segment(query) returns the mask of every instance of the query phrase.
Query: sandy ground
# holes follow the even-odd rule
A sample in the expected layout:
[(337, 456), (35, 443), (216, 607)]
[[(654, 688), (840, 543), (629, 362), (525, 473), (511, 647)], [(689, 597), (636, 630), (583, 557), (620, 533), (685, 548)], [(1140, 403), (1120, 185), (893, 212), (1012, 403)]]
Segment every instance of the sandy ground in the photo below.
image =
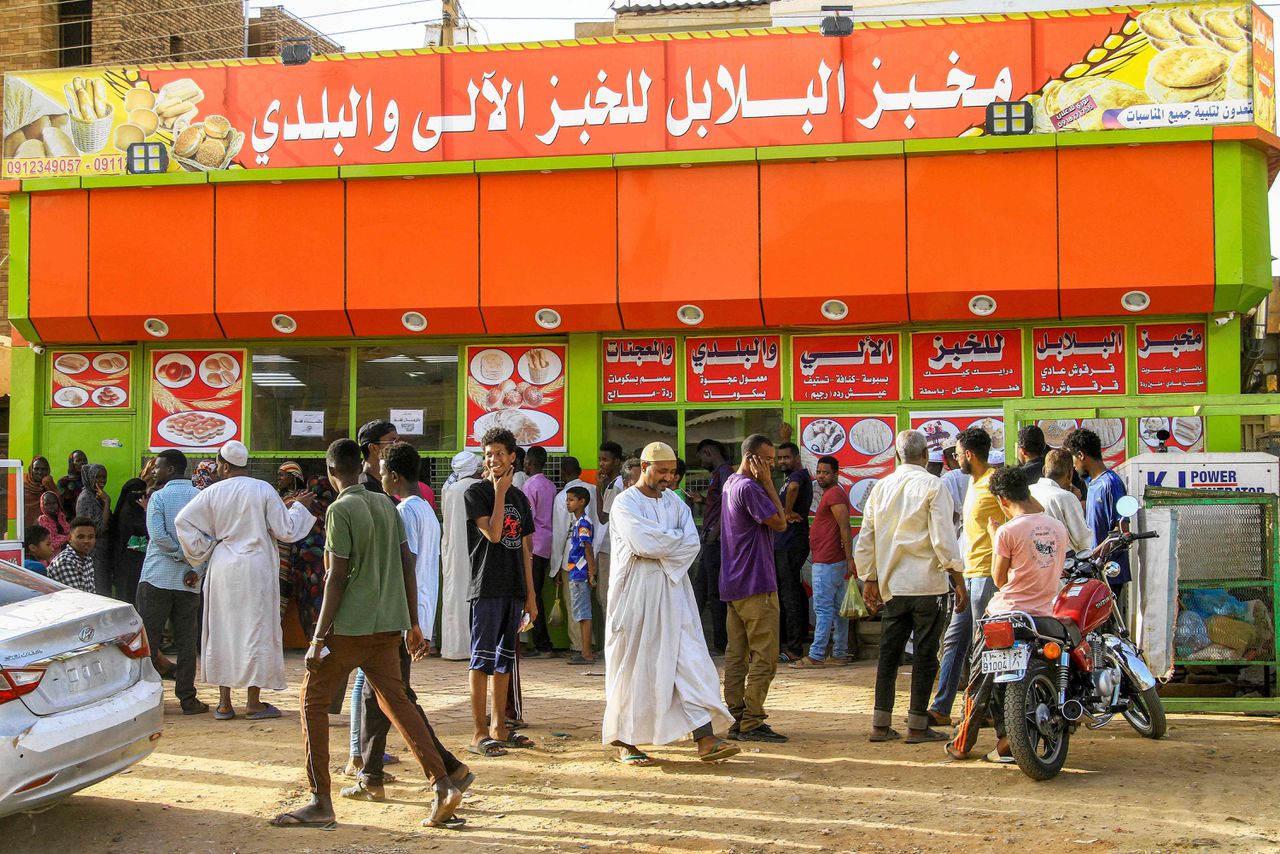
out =
[[(868, 744), (874, 664), (804, 673), (781, 669), (770, 696), (771, 724), (792, 738), (784, 745), (751, 744), (743, 754), (716, 767), (700, 764), (690, 742), (656, 749), (661, 766), (634, 770), (610, 761), (598, 741), (604, 679), (556, 659), (525, 661), (526, 717), (539, 749), (471, 762), (479, 778), (460, 811), (469, 822), (460, 832), (419, 828), (430, 801), (420, 769), (401, 764), (385, 805), (337, 801), (339, 827), (332, 832), (270, 829), (266, 818), (306, 800), (297, 694), (302, 662), (296, 654), (288, 659), (291, 691), (264, 695), (286, 712), (282, 719), (261, 723), (183, 717), (172, 697), (166, 704), (166, 735), (148, 760), (40, 815), (0, 818), (0, 850), (12, 852), (354, 852), (608, 850), (966, 852), (1022, 848), (1038, 851), (1280, 851), (1280, 812), (1274, 806), (1280, 780), (1280, 719), (1174, 715), (1166, 741), (1144, 741), (1121, 721), (1073, 740), (1068, 769), (1054, 781), (1035, 784), (1014, 768), (945, 761), (940, 745)], [(444, 742), (461, 754), (470, 733), (462, 663), (434, 660), (415, 665), (413, 682)], [(334, 757), (346, 755), (346, 715), (332, 718)], [(390, 749), (408, 756), (394, 732)], [(907, 690), (905, 667), (898, 688)]]

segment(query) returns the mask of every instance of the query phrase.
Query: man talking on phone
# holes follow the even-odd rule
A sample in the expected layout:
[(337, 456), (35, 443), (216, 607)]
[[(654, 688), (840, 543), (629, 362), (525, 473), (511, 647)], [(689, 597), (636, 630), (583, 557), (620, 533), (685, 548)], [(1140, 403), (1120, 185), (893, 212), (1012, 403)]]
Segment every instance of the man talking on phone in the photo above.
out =
[[(505, 755), (508, 748), (530, 748), (535, 745), (528, 737), (508, 731), (505, 710), (522, 621), (532, 624), (538, 612), (532, 576), (532, 537), (535, 527), (531, 507), (525, 495), (512, 484), (517, 447), (514, 435), (509, 430), (494, 428), (482, 437), (486, 474), (484, 479), (469, 486), (464, 496), (472, 574), (468, 595), (471, 608), (471, 651), (469, 685), (475, 732), (468, 751), (487, 758)], [(492, 731), (487, 718), (486, 688), (492, 689)]]
[(729, 737), (747, 741), (787, 742), (787, 738), (765, 724), (764, 702), (777, 668), (780, 642), (778, 589), (772, 534), (787, 529), (786, 513), (771, 478), (777, 452), (770, 438), (754, 433), (742, 443), (742, 461), (737, 472), (728, 478), (723, 488), (721, 548), (720, 596), (727, 606), (728, 646), (725, 655), (724, 684), (725, 702), (736, 721), (729, 731)]

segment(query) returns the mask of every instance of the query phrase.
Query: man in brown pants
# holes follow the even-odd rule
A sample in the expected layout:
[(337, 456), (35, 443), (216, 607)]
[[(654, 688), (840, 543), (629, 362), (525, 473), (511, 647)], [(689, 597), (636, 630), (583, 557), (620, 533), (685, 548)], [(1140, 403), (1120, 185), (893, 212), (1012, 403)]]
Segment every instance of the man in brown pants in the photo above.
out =
[[(408, 699), (403, 680), (399, 652), (402, 631), (408, 631), (404, 641), (415, 659), (423, 658), (427, 646), (417, 621), (415, 560), (407, 545), (404, 524), (392, 503), (360, 486), (361, 457), (358, 445), (347, 438), (330, 444), (327, 455), (328, 476), (341, 492), (326, 515), (326, 583), (315, 635), (305, 657), (306, 671), (302, 686), (303, 729), (306, 749), (306, 767), (313, 799), (305, 807), (278, 815), (270, 824), (279, 827), (331, 828), (336, 823), (331, 796), (328, 712), (329, 701), (355, 667), (361, 668), (385, 712), (405, 740), (435, 788), (435, 805), (424, 826), (454, 827), (462, 822), (452, 817), (474, 776), (438, 743), (421, 709)], [(362, 780), (360, 785), (372, 801), (382, 799), (381, 784)]]

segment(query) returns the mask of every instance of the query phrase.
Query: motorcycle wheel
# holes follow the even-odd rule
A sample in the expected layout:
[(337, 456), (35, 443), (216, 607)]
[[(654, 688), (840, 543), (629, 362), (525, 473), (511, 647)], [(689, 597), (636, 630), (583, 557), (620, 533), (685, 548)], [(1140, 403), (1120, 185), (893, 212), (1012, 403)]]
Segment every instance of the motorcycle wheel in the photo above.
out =
[(1056, 712), (1058, 693), (1056, 669), (1044, 661), (1032, 661), (1022, 681), (1007, 684), (1004, 708), (1006, 734), (1013, 754), (1020, 769), (1034, 780), (1047, 780), (1056, 776), (1066, 762), (1071, 729), (1059, 715), (1055, 724), (1047, 719)]
[(1144, 737), (1152, 739), (1161, 739), (1167, 732), (1167, 722), (1164, 710), (1156, 688), (1153, 687), (1141, 692), (1131, 690), (1127, 692), (1128, 705), (1123, 712), (1124, 717), (1137, 732)]

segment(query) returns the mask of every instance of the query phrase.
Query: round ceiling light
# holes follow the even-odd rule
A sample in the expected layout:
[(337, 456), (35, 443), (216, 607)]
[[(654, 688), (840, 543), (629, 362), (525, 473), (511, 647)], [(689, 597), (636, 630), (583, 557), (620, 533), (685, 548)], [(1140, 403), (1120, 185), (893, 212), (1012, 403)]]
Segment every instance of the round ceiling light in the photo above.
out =
[(164, 321), (158, 318), (148, 318), (144, 323), (144, 330), (153, 337), (162, 338), (167, 336), (170, 330), (168, 324)]
[(271, 319), (271, 323), (274, 329), (283, 334), (293, 334), (297, 329), (297, 323), (293, 318), (285, 314), (277, 314)]
[(408, 311), (403, 314), (401, 320), (403, 326), (410, 332), (422, 332), (427, 328), (428, 322), (426, 318), (422, 313), (415, 311)]
[(562, 324), (562, 319), (559, 312), (550, 308), (544, 308), (538, 310), (535, 314), (535, 322), (541, 327), (549, 330), (558, 328)]
[(1149, 295), (1142, 291), (1134, 290), (1125, 293), (1122, 297), (1121, 302), (1123, 307), (1130, 312), (1139, 312), (1149, 308), (1151, 301)]
[(680, 322), (686, 325), (692, 326), (696, 326), (702, 323), (705, 318), (703, 310), (697, 306), (692, 304), (685, 304), (680, 307), (677, 312), (677, 316)]
[(996, 311), (997, 305), (996, 301), (992, 296), (980, 294), (974, 296), (969, 302), (968, 306), (971, 313), (977, 316), (983, 317), (991, 315)]
[(849, 312), (848, 305), (843, 300), (835, 299), (831, 299), (824, 302), (821, 307), (821, 313), (824, 318), (833, 321), (837, 321), (845, 319)]

